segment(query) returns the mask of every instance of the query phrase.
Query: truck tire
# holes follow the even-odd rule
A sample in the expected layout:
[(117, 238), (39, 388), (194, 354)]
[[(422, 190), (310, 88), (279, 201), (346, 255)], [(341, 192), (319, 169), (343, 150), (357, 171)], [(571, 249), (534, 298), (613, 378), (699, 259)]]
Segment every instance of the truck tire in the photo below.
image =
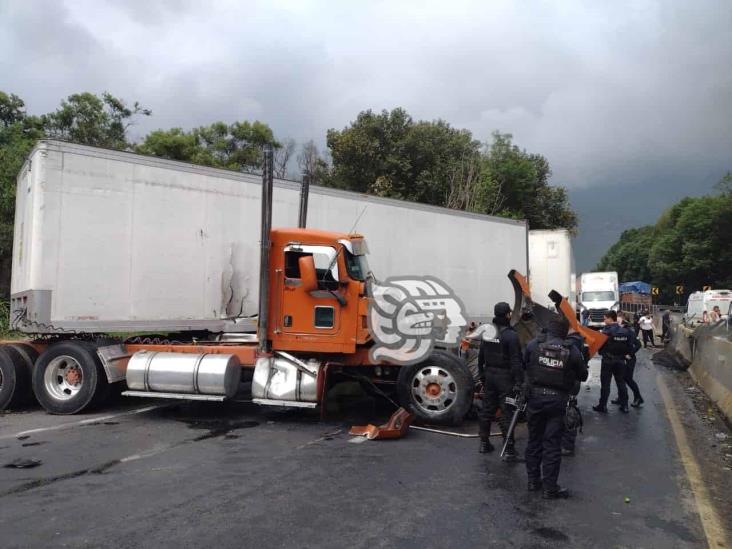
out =
[(33, 368), (39, 355), (38, 351), (33, 346), (26, 343), (12, 343), (5, 346), (15, 350), (21, 357), (27, 368), (29, 375), (29, 380), (32, 375)]
[(33, 371), (33, 391), (38, 401), (45, 410), (52, 414), (75, 414), (102, 402), (109, 393), (109, 385), (94, 344), (83, 341), (71, 340), (50, 345), (39, 357)]
[(21, 354), (8, 346), (0, 346), (0, 410), (10, 409), (14, 409), (28, 402), (32, 398), (31, 385), (31, 378), (30, 371), (27, 367)]
[(427, 359), (420, 363), (400, 368), (397, 384), (397, 391), (401, 405), (415, 415), (418, 420), (431, 424), (452, 425), (460, 424), (472, 406), (474, 383), (470, 370), (461, 359), (447, 352), (436, 350)]

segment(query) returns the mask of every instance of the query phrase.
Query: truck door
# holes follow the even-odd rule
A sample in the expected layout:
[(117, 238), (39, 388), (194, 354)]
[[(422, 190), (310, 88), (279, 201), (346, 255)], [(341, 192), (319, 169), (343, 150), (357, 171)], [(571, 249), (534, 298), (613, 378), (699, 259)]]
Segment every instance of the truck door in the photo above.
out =
[[(278, 327), (284, 334), (292, 334), (332, 336), (340, 331), (341, 315), (339, 273), (336, 248), (329, 246), (301, 245), (290, 245), (285, 248), (285, 266), (283, 276), (280, 313), (278, 320)], [(304, 256), (313, 256), (318, 280), (318, 290), (311, 292), (303, 291), (298, 260)]]

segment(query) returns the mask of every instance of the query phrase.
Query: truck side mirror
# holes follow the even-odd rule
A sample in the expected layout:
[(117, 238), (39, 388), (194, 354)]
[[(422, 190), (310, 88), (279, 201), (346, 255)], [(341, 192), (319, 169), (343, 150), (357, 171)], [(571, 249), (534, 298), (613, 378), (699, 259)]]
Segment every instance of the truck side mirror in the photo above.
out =
[(299, 257), (298, 262), (303, 290), (306, 292), (311, 292), (318, 289), (318, 282), (313, 255)]

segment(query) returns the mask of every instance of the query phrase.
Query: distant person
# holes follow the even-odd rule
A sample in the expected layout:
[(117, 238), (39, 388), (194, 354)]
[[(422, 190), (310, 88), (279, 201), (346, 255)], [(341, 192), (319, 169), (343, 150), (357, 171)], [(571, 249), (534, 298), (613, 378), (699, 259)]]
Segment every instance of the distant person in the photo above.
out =
[(587, 326), (589, 325), (589, 321), (590, 315), (589, 310), (585, 309), (584, 308), (581, 312), (581, 322), (583, 326)]
[(662, 342), (666, 342), (669, 338), (670, 326), (671, 321), (670, 318), (670, 312), (668, 309), (663, 312), (662, 317)]
[(639, 319), (639, 324), (640, 330), (642, 334), (643, 343), (643, 347), (647, 349), (649, 341), (652, 347), (655, 347), (653, 327), (653, 317), (650, 313), (646, 311), (644, 315)]
[(602, 357), (600, 378), (601, 382), (600, 400), (593, 410), (600, 413), (607, 413), (607, 402), (610, 394), (611, 382), (614, 377), (618, 388), (618, 402), (620, 411), (628, 414), (628, 397), (625, 379), (626, 362), (633, 353), (632, 341), (635, 339), (630, 329), (617, 323), (617, 313), (612, 310), (605, 312), (604, 319), (605, 326), (601, 332), (609, 337), (599, 351)]
[(633, 326), (632, 326), (634, 330), (636, 338), (639, 337), (640, 327), (639, 320), (640, 322), (641, 314), (637, 311), (636, 311), (633, 316)]
[[(634, 379), (634, 372), (636, 364), (636, 352), (640, 349), (641, 345), (640, 341), (635, 337), (633, 337), (631, 343), (633, 350), (631, 355), (626, 356), (626, 364), (624, 376), (624, 380), (627, 386), (633, 392), (634, 400), (630, 405), (636, 408), (641, 406), (644, 402), (637, 383)], [(625, 328), (628, 334), (632, 334), (632, 330), (628, 324), (624, 313), (620, 312), (617, 314), (618, 324)], [(620, 396), (616, 399), (611, 401), (612, 404), (621, 405)], [(618, 387), (618, 392), (620, 395), (620, 390)]]
[(721, 320), (722, 316), (721, 311), (719, 306), (714, 306), (711, 313), (709, 315), (709, 321), (711, 324), (715, 324)]

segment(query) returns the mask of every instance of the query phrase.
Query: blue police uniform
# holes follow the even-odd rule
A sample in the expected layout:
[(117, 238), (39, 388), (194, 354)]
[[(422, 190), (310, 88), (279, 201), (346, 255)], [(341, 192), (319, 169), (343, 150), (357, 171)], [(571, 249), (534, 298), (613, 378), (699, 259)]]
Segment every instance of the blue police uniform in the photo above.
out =
[(607, 412), (607, 402), (610, 394), (611, 382), (614, 377), (618, 388), (618, 401), (621, 411), (628, 413), (628, 394), (625, 380), (626, 370), (626, 362), (634, 353), (633, 341), (637, 338), (630, 328), (614, 323), (603, 328), (602, 333), (609, 337), (599, 352), (602, 356), (601, 367), (601, 390), (599, 404), (592, 409), (599, 412)]
[(566, 338), (566, 327), (563, 334), (543, 334), (528, 343), (524, 356), (528, 384), (527, 395), (527, 417), (529, 436), (526, 451), (526, 464), (530, 490), (537, 490), (543, 487), (545, 498), (567, 497), (567, 491), (560, 488), (557, 483), (561, 462), (561, 442), (564, 431), (564, 419), (570, 393), (574, 390), (576, 382), (586, 380), (588, 375), (587, 368), (580, 352)]

